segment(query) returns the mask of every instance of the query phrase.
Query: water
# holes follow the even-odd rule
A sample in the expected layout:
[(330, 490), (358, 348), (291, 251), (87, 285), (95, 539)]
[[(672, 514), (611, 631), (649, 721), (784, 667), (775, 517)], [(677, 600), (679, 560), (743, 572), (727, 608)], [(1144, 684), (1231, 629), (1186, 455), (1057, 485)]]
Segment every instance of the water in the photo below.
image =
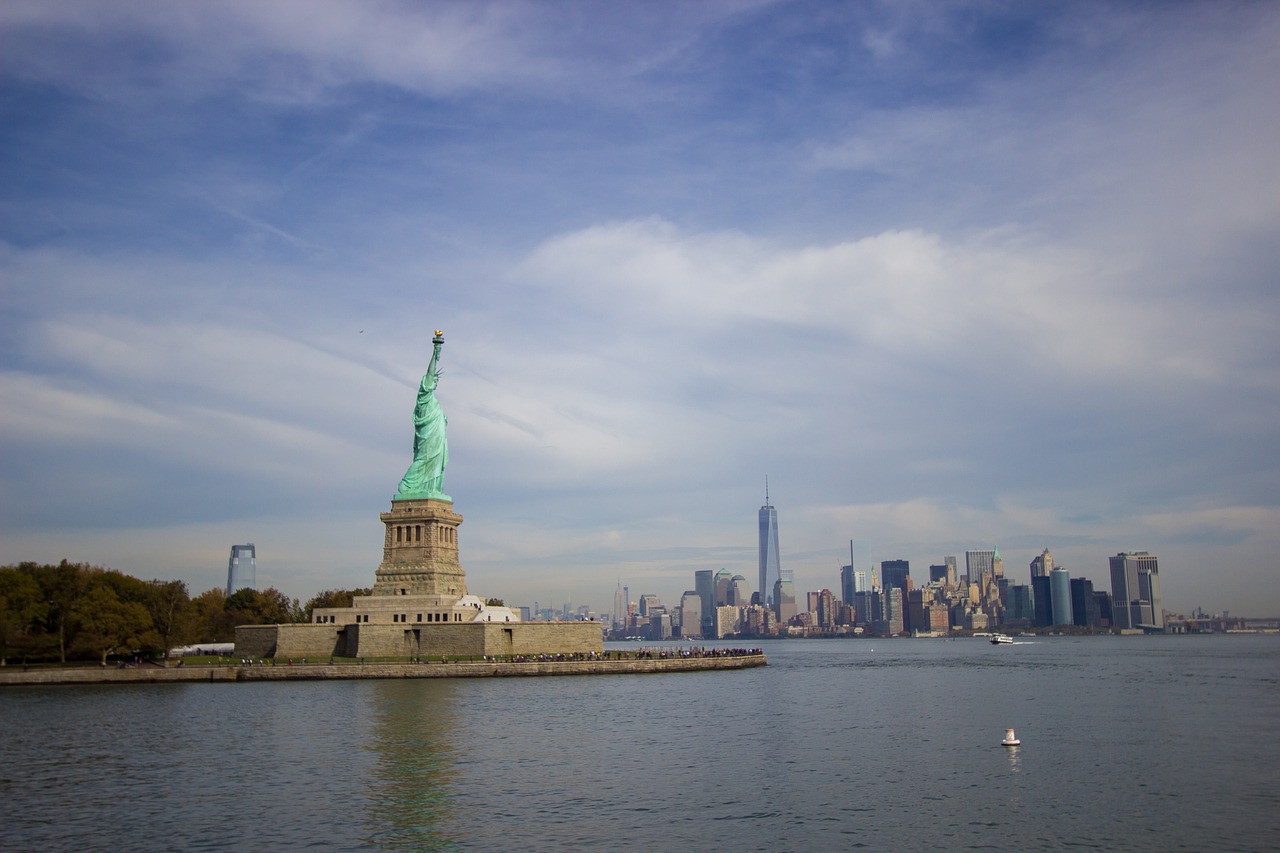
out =
[[(1280, 821), (1280, 636), (1044, 638), (997, 648), (978, 640), (791, 641), (766, 644), (771, 666), (747, 672), (565, 678), (157, 685), (2, 689), (0, 693), (0, 848), (7, 850), (522, 850), (611, 849), (766, 851), (935, 848), (984, 849), (1266, 850), (1276, 848)], [(999, 747), (1005, 726), (1016, 726), (1022, 748)]]

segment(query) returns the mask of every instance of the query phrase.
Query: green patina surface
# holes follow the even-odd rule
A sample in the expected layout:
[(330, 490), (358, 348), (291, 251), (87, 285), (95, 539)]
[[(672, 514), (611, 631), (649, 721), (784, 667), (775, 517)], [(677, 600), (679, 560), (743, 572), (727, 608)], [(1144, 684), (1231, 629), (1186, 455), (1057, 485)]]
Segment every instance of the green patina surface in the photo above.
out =
[(434, 393), (439, 381), (439, 363), (443, 340), (442, 332), (437, 331), (433, 339), (433, 352), (426, 372), (421, 381), (413, 417), (414, 426), (413, 459), (400, 484), (394, 500), (421, 499), (433, 498), (452, 501), (443, 490), (444, 473), (448, 459), (448, 451), (446, 433), (447, 419)]

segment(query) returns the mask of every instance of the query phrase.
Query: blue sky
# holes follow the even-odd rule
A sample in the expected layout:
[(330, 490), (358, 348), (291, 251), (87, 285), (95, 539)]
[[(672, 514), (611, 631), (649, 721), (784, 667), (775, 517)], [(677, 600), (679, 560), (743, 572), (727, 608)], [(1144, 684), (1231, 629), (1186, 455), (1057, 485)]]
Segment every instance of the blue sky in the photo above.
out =
[(1140, 548), (1160, 555), (1166, 607), (1280, 614), (1280, 373), (1275, 332), (1280, 313), (1280, 8), (1259, 3), (310, 3), (4, 3), (0, 23), (0, 561), (75, 559), (189, 583), (194, 593), (223, 583), (231, 544), (257, 544), (260, 582), (304, 598), (326, 587), (368, 585), (381, 556), (379, 519), (409, 461), (413, 396), (437, 327), (447, 336), (439, 396), (450, 421), (449, 491), (463, 516), (462, 557), (472, 591), (517, 602), (610, 604), (616, 582), (674, 603), (701, 567), (756, 576), (755, 523), (768, 474), (783, 556), (801, 591), (835, 586), (853, 538), (860, 568), (903, 557), (922, 570), (945, 555), (998, 545), (1014, 579), (1045, 546), (1072, 572), (1108, 589), (1107, 555)]

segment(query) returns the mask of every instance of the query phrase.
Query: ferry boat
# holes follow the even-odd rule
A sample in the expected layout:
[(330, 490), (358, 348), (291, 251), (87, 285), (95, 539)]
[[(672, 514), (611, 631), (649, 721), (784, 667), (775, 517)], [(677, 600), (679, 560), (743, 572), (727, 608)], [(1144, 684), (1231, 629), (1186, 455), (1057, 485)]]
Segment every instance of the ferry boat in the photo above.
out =
[(1011, 644), (1014, 642), (1012, 638), (1005, 634), (998, 633), (991, 636), (990, 643), (994, 645), (1007, 644)]

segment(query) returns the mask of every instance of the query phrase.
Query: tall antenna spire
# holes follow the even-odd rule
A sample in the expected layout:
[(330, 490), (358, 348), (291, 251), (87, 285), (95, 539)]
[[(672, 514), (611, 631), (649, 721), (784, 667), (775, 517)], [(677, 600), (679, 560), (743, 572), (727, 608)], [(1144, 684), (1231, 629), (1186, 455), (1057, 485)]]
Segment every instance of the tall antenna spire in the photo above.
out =
[(768, 480), (767, 473), (765, 476), (766, 498), (765, 505), (768, 506), (769, 504), (769, 499)]

